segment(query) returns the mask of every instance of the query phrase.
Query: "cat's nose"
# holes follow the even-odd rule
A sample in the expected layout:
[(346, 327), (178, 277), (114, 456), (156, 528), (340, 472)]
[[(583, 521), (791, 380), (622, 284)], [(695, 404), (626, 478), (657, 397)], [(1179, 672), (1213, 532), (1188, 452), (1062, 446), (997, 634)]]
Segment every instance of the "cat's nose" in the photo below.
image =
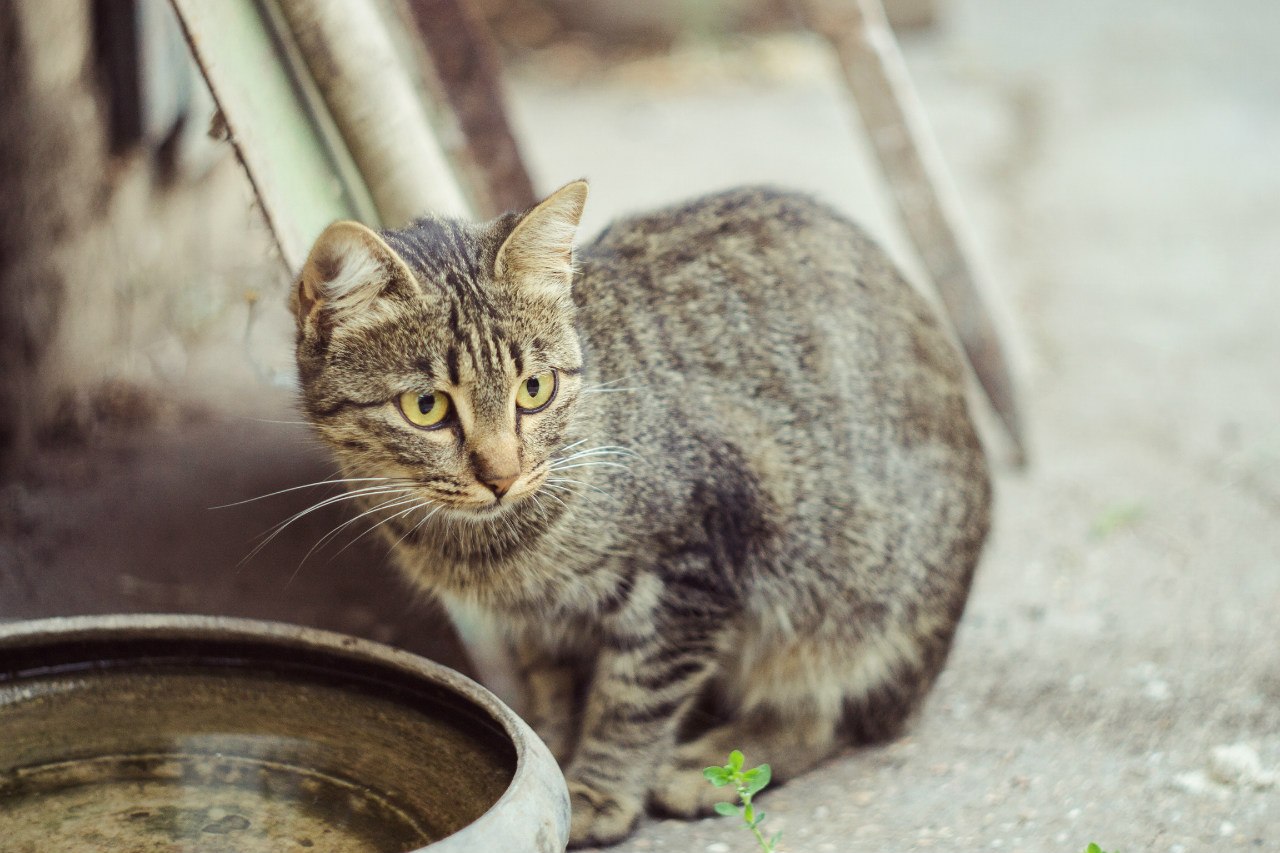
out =
[(487, 477), (481, 481), (490, 489), (494, 492), (495, 496), (500, 497), (506, 494), (519, 477), (518, 473), (508, 477)]
[(472, 470), (477, 481), (483, 484), (501, 498), (513, 485), (520, 476), (521, 466), (518, 447), (513, 440), (491, 442), (477, 446), (471, 453)]

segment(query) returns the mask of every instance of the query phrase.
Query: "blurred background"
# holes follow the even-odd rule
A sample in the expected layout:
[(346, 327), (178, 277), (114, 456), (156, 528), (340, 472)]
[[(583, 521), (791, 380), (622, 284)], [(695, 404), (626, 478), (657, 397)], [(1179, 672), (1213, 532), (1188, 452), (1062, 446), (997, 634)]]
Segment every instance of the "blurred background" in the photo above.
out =
[[(1004, 463), (999, 432), (986, 433), (996, 461), (998, 520), (950, 666), (912, 734), (889, 747), (855, 752), (769, 796), (771, 819), (789, 850), (1077, 850), (1093, 839), (1109, 851), (1280, 849), (1280, 236), (1280, 5), (1270, 0), (1034, 0), (899, 0), (885, 4), (960, 202), (1022, 395), (1032, 462), (1021, 472)], [(324, 478), (334, 470), (294, 409), (287, 270), (167, 4), (151, 0), (9, 0), (0, 18), (0, 619), (122, 611), (202, 612), (279, 619), (358, 634), (467, 666), (441, 612), (399, 581), (380, 546), (356, 529), (308, 555), (312, 545), (346, 518), (338, 506), (306, 516), (248, 559), (262, 533), (330, 493), (302, 490), (224, 509), (211, 509)], [(862, 221), (928, 290), (826, 41), (803, 28), (784, 0), (476, 0), (482, 22), (496, 44), (508, 119), (538, 193), (584, 175), (593, 182), (582, 237), (618, 216), (738, 184), (766, 182), (810, 191)], [(721, 823), (648, 822), (621, 850), (749, 850)]]

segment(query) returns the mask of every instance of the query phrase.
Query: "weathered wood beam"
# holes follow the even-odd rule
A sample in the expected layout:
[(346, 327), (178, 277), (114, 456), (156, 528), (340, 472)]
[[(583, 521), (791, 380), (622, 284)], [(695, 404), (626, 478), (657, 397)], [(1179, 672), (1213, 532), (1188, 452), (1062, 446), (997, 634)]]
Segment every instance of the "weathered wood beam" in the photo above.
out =
[(880, 0), (796, 0), (809, 25), (830, 41), (839, 59), (844, 78), (894, 196), (906, 228), (939, 295), (975, 375), (1010, 438), (1016, 465), (1025, 463), (1026, 447), (1015, 389), (997, 333), (986, 308), (970, 250), (965, 241), (958, 204), (945, 165), (931, 133)]
[(470, 0), (407, 0), (412, 19), (425, 44), (430, 62), (466, 139), (468, 150), (476, 165), (485, 196), (479, 203), (484, 214), (489, 216), (530, 206), (538, 200), (509, 122), (501, 85), (501, 68), (496, 49), (486, 25)]

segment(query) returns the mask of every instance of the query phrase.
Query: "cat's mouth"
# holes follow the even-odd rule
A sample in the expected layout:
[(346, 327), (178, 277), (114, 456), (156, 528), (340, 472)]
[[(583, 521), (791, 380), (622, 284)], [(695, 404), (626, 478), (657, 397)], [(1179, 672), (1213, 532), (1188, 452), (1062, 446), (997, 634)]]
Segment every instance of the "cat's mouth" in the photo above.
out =
[(544, 468), (540, 470), (536, 469), (526, 477), (521, 477), (509, 491), (500, 494), (490, 493), (480, 500), (455, 500), (449, 503), (452, 509), (480, 516), (490, 516), (495, 515), (527, 500), (544, 485), (550, 473), (548, 469)]

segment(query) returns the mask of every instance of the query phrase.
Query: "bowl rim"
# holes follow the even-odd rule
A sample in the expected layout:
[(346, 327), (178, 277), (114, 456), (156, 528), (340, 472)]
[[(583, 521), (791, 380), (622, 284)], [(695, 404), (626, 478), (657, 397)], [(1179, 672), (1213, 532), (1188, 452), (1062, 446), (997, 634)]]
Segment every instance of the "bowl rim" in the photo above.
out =
[[(59, 616), (0, 623), (0, 651), (94, 641), (164, 640), (255, 642), (285, 651), (299, 648), (331, 659), (338, 667), (372, 663), (427, 682), (463, 698), (495, 723), (514, 751), (515, 765), (511, 780), (499, 798), (480, 816), (450, 835), (408, 853), (445, 853), (474, 849), (466, 836), (479, 836), (487, 824), (516, 830), (516, 812), (544, 809), (553, 817), (547, 831), (537, 834), (535, 851), (564, 851), (568, 833), (568, 794), (564, 779), (548, 749), (520, 717), (485, 687), (455, 670), (412, 653), (364, 638), (287, 622), (226, 616), (168, 613)], [(0, 686), (9, 680), (0, 671)], [(530, 791), (534, 803), (524, 803)]]

